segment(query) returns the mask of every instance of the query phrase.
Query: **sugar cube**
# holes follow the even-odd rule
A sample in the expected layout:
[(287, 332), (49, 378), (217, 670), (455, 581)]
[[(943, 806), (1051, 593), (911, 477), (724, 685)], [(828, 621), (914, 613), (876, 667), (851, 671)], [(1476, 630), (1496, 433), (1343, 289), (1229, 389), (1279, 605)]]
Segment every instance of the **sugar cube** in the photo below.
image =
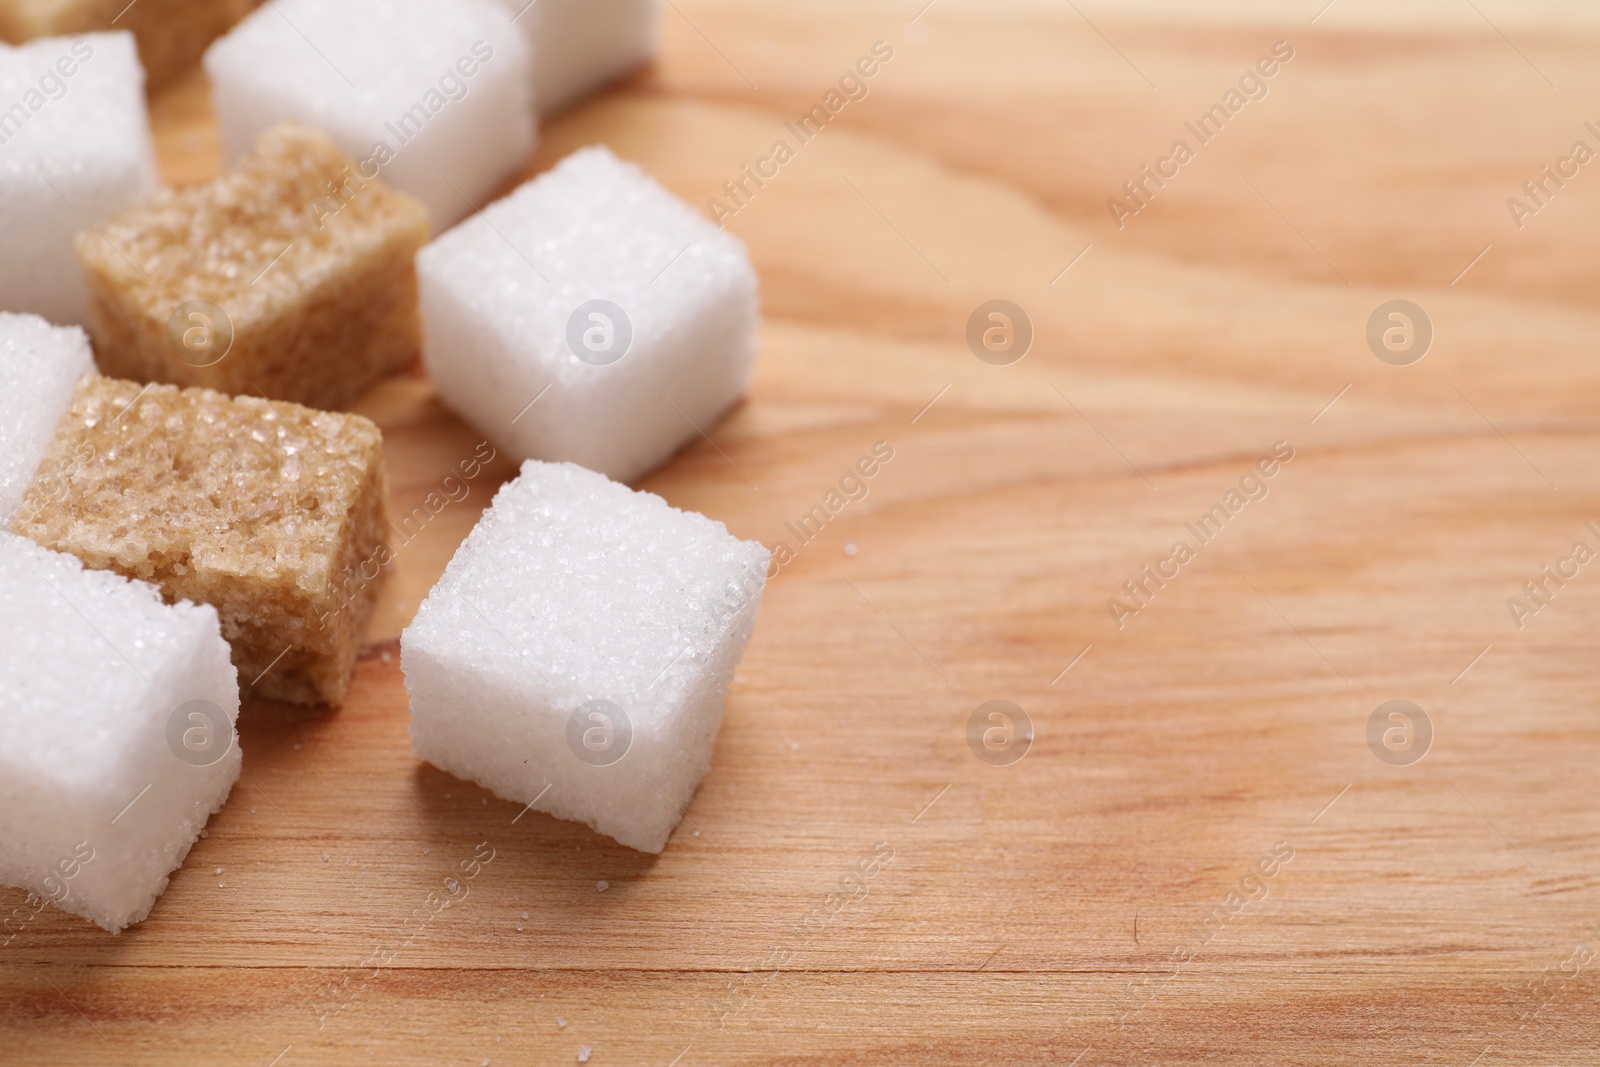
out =
[(402, 666), (411, 702), (413, 748), (419, 757), (452, 774), (477, 782), (508, 800), (587, 825), (631, 848), (659, 853), (707, 770), (733, 672), (755, 624), (770, 557), (762, 545), (733, 537), (719, 521), (673, 508), (658, 496), (634, 491), (580, 466), (527, 461), (516, 479), (504, 486), (456, 554), (401, 638)]
[(0, 251), (0, 310), (32, 312), (57, 323), (83, 323), (86, 311), (84, 289), (73, 248), (74, 234), (101, 224), (122, 208), (152, 193), (157, 188), (157, 171), (143, 95), (144, 78), (130, 33), (118, 32), (69, 38), (44, 38), (19, 47), (0, 45)]
[(161, 86), (196, 63), (207, 45), (251, 10), (259, 0), (140, 0), (136, 4), (123, 0), (0, 0), (0, 40), (17, 44), (43, 36), (61, 36), (92, 31), (131, 30), (152, 89)]
[(525, 162), (534, 145), (536, 129), (527, 43), (506, 12), (491, 0), (273, 0), (208, 48), (204, 61), (228, 159), (240, 157), (263, 129), (285, 118), (325, 129), (365, 176), (375, 174), (425, 204), (435, 229), (442, 229), (483, 203)]
[(299, 703), (342, 703), (389, 554), (385, 539), (386, 477), (378, 428), (361, 416), (316, 411), (289, 403), (91, 376), (82, 381), (13, 523), (14, 531), (98, 567), (156, 583), (169, 600), (185, 599), (215, 605), (242, 684), (259, 696)]
[(551, 114), (636, 68), (656, 52), (660, 11), (659, 0), (499, 0), (526, 35), (531, 51), (535, 103), (542, 114)]
[(90, 295), (90, 323), (100, 368), (106, 375), (264, 395), (323, 408), (337, 407), (416, 357), (421, 343), (414, 256), (428, 238), (428, 217), (419, 202), (360, 175), (323, 133), (286, 123), (269, 128), (236, 169), (208, 184), (170, 191), (121, 213), (101, 228), (106, 240), (91, 232), (79, 233), (77, 247)]
[[(629, 481), (661, 464), (689, 439), (699, 437), (746, 389), (754, 361), (758, 315), (756, 278), (742, 244), (605, 148), (584, 149), (424, 248), (417, 260), (423, 314), (425, 363), (444, 402), (516, 457), (576, 462), (619, 480)], [(547, 387), (551, 397), (534, 406)]]
[[(164, 603), (155, 586), (86, 568), (73, 558), (0, 532), (0, 883), (21, 888), (114, 932), (145, 917), (213, 813), (220, 809), (240, 771), (241, 755), (233, 733), (240, 702), (236, 677), (213, 607)], [(0, 945), (21, 933), (15, 921), (0, 926)]]
[(34, 477), (81, 378), (95, 370), (87, 336), (78, 327), (56, 327), (35, 316), (0, 312), (0, 425), (0, 528), (9, 524)]

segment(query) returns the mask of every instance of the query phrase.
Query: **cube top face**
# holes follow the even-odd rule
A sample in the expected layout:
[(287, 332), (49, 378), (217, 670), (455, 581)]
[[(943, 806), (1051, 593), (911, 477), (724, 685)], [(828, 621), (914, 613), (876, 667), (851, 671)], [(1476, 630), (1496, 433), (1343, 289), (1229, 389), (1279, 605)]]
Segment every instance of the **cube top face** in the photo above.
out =
[(119, 173), (133, 166), (154, 185), (155, 167), (144, 100), (144, 76), (130, 32), (116, 32), (38, 39), (17, 47), (0, 45), (0, 99), (9, 110), (0, 113), (0, 182), (25, 180), (45, 186), (44, 179), (78, 185), (88, 176), (101, 177), (108, 168)]
[(380, 431), (367, 419), (251, 397), (231, 397), (209, 390), (140, 384), (95, 376), (83, 381), (13, 525), (16, 531), (99, 565), (158, 580), (241, 577), (322, 596), (334, 578), (352, 509), (381, 457)]
[(94, 371), (88, 338), (80, 328), (53, 326), (37, 316), (0, 313), (0, 405), (5, 413), (0, 419), (0, 528), (11, 521), (38, 469), (81, 378)]
[(359, 164), (375, 163), (386, 181), (421, 200), (438, 228), (473, 210), (467, 199), (485, 198), (531, 152), (536, 130), (526, 41), (505, 10), (488, 0), (353, 0), (276, 0), (248, 17), (208, 49), (205, 59), (228, 156), (240, 156), (259, 131), (285, 118), (322, 128)]
[(163, 331), (179, 306), (196, 299), (222, 307), (235, 334), (245, 333), (271, 317), (293, 313), (318, 281), (349, 271), (353, 264), (378, 254), (398, 234), (412, 233), (419, 243), (427, 233), (427, 214), (419, 203), (357, 173), (353, 165), (323, 133), (285, 123), (263, 132), (254, 149), (233, 170), (208, 184), (163, 192), (153, 200), (125, 210), (101, 228), (105, 241), (92, 233), (79, 233), (78, 251), (85, 268), (122, 293)]
[(521, 336), (538, 369), (566, 386), (604, 381), (619, 364), (601, 362), (606, 354), (587, 352), (583, 359), (569, 342), (569, 326), (577, 309), (590, 300), (607, 300), (619, 306), (629, 319), (633, 342), (624, 356), (633, 371), (644, 372), (662, 347), (657, 342), (692, 329), (696, 315), (708, 305), (752, 293), (755, 284), (743, 246), (631, 164), (619, 160), (607, 149), (597, 146), (574, 153), (551, 170), (433, 242), (418, 257), (418, 268), (462, 305), (492, 322), (501, 335)]
[(517, 479), (505, 485), (464, 543), (404, 634), (403, 646), (418, 647), (439, 660), (492, 676), (504, 691), (526, 693), (530, 706), (544, 705), (562, 716), (591, 700), (608, 700), (625, 709), (636, 732), (666, 736), (711, 662), (759, 602), (770, 556), (762, 545), (734, 538), (719, 521), (673, 508), (658, 496), (634, 491), (577, 465), (528, 461)]
[[(183, 602), (167, 606), (156, 587), (108, 572), (85, 569), (76, 558), (40, 547), (22, 538), (0, 532), (0, 769), (0, 783), (28, 782), (73, 793), (119, 792), (131, 782), (129, 764), (150, 748), (163, 753), (170, 718), (190, 698), (204, 698), (233, 721), (238, 711), (237, 687), (213, 608)], [(206, 652), (212, 652), (211, 677), (196, 679), (189, 676)]]

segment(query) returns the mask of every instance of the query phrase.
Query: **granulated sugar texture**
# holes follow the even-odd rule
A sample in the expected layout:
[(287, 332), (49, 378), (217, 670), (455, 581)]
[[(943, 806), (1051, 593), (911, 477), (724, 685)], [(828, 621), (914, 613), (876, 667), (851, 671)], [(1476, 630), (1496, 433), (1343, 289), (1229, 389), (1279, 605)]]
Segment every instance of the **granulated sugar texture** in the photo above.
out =
[(76, 559), (0, 532), (0, 884), (22, 887), (113, 932), (143, 919), (238, 776), (242, 759), (232, 731), (239, 707), (237, 680), (214, 608), (186, 603), (166, 605), (155, 586), (84, 568)]
[(57, 323), (83, 323), (87, 310), (73, 246), (74, 234), (105, 222), (119, 210), (156, 191), (157, 173), (144, 96), (144, 76), (131, 34), (120, 32), (40, 39), (20, 47), (0, 46), (0, 251), (0, 310), (33, 312)]
[(77, 327), (55, 327), (35, 316), (0, 313), (0, 529), (10, 523), (55, 435), (58, 422), (67, 411), (80, 378), (94, 371), (87, 335)]
[(601, 147), (582, 150), (422, 250), (417, 261), (424, 327), (424, 361), (445, 403), (517, 458), (574, 462), (628, 482), (663, 463), (732, 405), (747, 387), (754, 363), (758, 319), (757, 280), (741, 241), (716, 227), (641, 171)]
[(673, 508), (656, 495), (637, 492), (575, 465), (531, 462), (502, 490), (460, 549), (402, 637), (402, 663), (411, 697), (413, 746), (419, 757), (521, 804), (588, 825), (635, 849), (659, 853), (707, 769), (731, 678), (755, 623), (770, 555), (763, 546), (731, 536), (720, 522)]
[(262, 131), (284, 119), (323, 129), (355, 164), (363, 181), (377, 177), (422, 202), (438, 230), (474, 211), (525, 161), (533, 147), (536, 132), (527, 43), (509, 14), (492, 0), (272, 0), (211, 46), (204, 59), (227, 157), (234, 160), (247, 152)]

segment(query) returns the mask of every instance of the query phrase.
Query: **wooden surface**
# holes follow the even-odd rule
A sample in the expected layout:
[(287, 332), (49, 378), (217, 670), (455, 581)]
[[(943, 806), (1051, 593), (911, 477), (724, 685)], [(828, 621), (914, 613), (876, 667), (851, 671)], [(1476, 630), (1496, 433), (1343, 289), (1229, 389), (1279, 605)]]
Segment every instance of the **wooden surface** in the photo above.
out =
[[(1600, 908), (1596, 662), (1600, 569), (1587, 566), (1519, 629), (1506, 603), (1600, 524), (1596, 279), (1600, 163), (1590, 164), (1518, 231), (1505, 203), (1599, 121), (1600, 40), (1567, 3), (1392, 4), (1315, 2), (1137, 7), (996, 0), (880, 3), (672, 0), (656, 69), (548, 126), (531, 174), (583, 143), (605, 142), (698, 205), (755, 160), (879, 38), (897, 50), (870, 88), (730, 221), (763, 276), (763, 349), (749, 402), (643, 486), (771, 545), (880, 439), (895, 458), (769, 585), (707, 778), (665, 854), (653, 858), (494, 798), (413, 758), (395, 638), (510, 466), (501, 461), (402, 550), (349, 703), (339, 714), (254, 704), (242, 712), (243, 778), (146, 923), (115, 937), (48, 911), (0, 953), (0, 1060), (52, 1064), (534, 1064), (630, 1064), (971, 1063), (1574, 1064), (1595, 1062)], [(415, 376), (388, 383), (357, 406), (384, 426), (397, 511), (413, 508), (479, 440)], [(1296, 58), (1125, 227), (1113, 226), (1105, 203), (1281, 38)], [(1296, 458), (1120, 630), (1106, 604), (1282, 440)], [(214, 173), (217, 140), (197, 76), (154, 102), (167, 176), (189, 182)], [(1423, 305), (1438, 333), (1426, 359), (1405, 368), (1379, 362), (1363, 337), (1374, 308), (1402, 296)], [(991, 367), (966, 349), (967, 316), (996, 297), (1026, 308), (1038, 337), (1021, 363)], [(969, 713), (992, 698), (1020, 704), (1037, 731), (1027, 757), (1007, 768), (980, 763), (965, 742)], [(1368, 749), (1368, 716), (1391, 698), (1419, 703), (1437, 732), (1425, 759), (1391, 766)], [(424, 923), (415, 919), (484, 841), (493, 851), (461, 902)], [(843, 897), (842, 878), (893, 852)]]

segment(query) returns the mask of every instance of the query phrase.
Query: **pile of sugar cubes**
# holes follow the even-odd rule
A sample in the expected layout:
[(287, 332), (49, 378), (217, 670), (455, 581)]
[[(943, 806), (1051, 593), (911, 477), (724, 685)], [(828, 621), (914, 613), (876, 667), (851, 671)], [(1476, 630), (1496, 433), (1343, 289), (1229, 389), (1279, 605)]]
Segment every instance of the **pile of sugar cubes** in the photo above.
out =
[[(84, 0), (1, 3), (0, 94), (0, 812), (0, 880), (114, 931), (144, 918), (242, 771), (236, 725), (242, 696), (332, 707), (360, 697), (355, 662), (394, 555), (382, 434), (371, 420), (339, 409), (385, 378), (422, 365), (446, 405), (521, 464), (466, 539), (400, 639), (416, 755), (520, 805), (586, 824), (636, 850), (661, 851), (708, 769), (732, 676), (755, 625), (770, 555), (713, 520), (621, 484), (656, 469), (723, 415), (747, 389), (756, 352), (758, 283), (742, 244), (605, 148), (585, 148), (507, 194), (536, 146), (538, 121), (637, 68), (655, 51), (658, 0), (215, 0), (144, 0), (125, 33)], [(227, 171), (209, 183), (169, 190), (158, 180), (144, 90), (186, 72), (202, 55), (225, 148)]]

